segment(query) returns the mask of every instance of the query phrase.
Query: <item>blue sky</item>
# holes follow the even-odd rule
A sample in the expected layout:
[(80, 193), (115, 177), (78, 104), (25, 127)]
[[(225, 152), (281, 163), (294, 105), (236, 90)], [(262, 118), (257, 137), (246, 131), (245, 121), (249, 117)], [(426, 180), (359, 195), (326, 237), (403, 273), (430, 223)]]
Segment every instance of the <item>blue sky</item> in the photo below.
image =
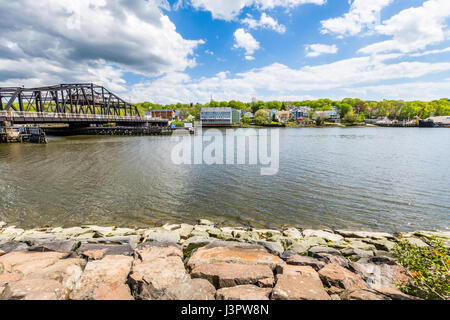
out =
[(347, 97), (378, 100), (384, 99), (429, 100), (450, 96), (450, 0), (177, 0), (81, 0), (75, 4), (68, 0), (19, 0), (0, 3), (0, 86), (15, 85), (36, 86), (67, 82), (93, 82), (102, 84), (133, 101), (150, 101), (158, 103), (194, 102), (207, 102), (211, 97), (215, 100), (297, 100), (323, 98), (340, 99)]

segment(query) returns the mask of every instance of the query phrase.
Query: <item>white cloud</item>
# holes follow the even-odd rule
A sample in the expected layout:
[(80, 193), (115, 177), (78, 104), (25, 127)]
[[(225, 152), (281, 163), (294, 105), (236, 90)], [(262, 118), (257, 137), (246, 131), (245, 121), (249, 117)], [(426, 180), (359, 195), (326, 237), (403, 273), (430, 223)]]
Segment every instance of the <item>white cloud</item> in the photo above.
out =
[(250, 56), (261, 47), (259, 43), (250, 33), (246, 32), (243, 28), (240, 28), (235, 31), (234, 36), (235, 41), (234, 48), (242, 48), (245, 50), (246, 54), (246, 58), (247, 60), (251, 60), (254, 58)]
[(367, 97), (370, 99), (375, 99), (381, 94), (388, 99), (399, 99), (412, 101), (415, 100), (422, 100), (429, 101), (448, 97), (448, 92), (450, 92), (450, 79), (446, 79), (446, 81), (415, 82), (407, 83), (384, 85), (380, 85), (349, 88), (344, 88), (343, 90), (356, 96)]
[(311, 45), (307, 45), (305, 46), (306, 54), (307, 57), (315, 57), (319, 56), (323, 54), (334, 54), (338, 52), (338, 49), (336, 45), (313, 44), (312, 44)]
[(361, 32), (367, 28), (371, 27), (379, 23), (380, 15), (381, 10), (391, 4), (394, 0), (354, 0), (351, 4), (349, 12), (340, 17), (321, 21), (323, 34), (332, 33), (343, 36), (350, 35), (355, 35)]
[(413, 57), (419, 57), (429, 55), (438, 54), (443, 53), (450, 52), (450, 47), (448, 47), (443, 49), (431, 50), (422, 52), (413, 54), (410, 55)]
[(221, 19), (229, 21), (238, 17), (244, 7), (254, 6), (262, 10), (271, 9), (278, 7), (283, 7), (288, 8), (297, 6), (303, 4), (311, 4), (322, 5), (326, 3), (326, 0), (190, 0), (189, 2), (194, 8), (211, 12), (214, 19)]
[(47, 84), (73, 81), (104, 80), (116, 87), (123, 82), (115, 78), (127, 71), (153, 76), (168, 72), (182, 71), (189, 67), (195, 66), (194, 51), (203, 40), (185, 40), (176, 30), (175, 26), (166, 15), (162, 13), (161, 8), (169, 9), (167, 0), (149, 1), (129, 1), (81, 0), (76, 2), (68, 0), (19, 0), (0, 2), (0, 64), (0, 82), (13, 84), (22, 81), (26, 83)]
[(260, 28), (271, 29), (277, 32), (282, 34), (286, 32), (286, 27), (283, 25), (278, 23), (278, 21), (264, 13), (261, 14), (260, 20), (256, 20), (251, 17), (250, 15), (246, 18), (241, 20), (241, 23), (247, 25), (249, 29), (255, 29)]
[(427, 46), (440, 43), (449, 38), (446, 22), (446, 18), (450, 17), (450, 0), (428, 0), (421, 6), (404, 10), (384, 22), (375, 29), (381, 35), (391, 36), (392, 39), (372, 44), (359, 50), (360, 53), (371, 54), (382, 52), (387, 52), (398, 51), (406, 53), (425, 49)]
[[(316, 66), (306, 66), (298, 69), (294, 69), (282, 64), (275, 63), (268, 66), (233, 75), (228, 73), (207, 78), (193, 79), (182, 73), (171, 75), (134, 86), (130, 92), (135, 101), (143, 101), (151, 98), (158, 103), (191, 102), (207, 102), (212, 94), (216, 100), (227, 100), (238, 99), (244, 101), (250, 101), (251, 97), (258, 97), (258, 99), (275, 99), (284, 100), (288, 97), (302, 97), (310, 95), (340, 99), (349, 94), (346, 90), (360, 86), (365, 86), (369, 87), (382, 81), (400, 81), (404, 82), (414, 81), (423, 76), (450, 71), (450, 62), (433, 63), (419, 62), (392, 62), (400, 56), (392, 54), (353, 58)], [(412, 83), (409, 94), (405, 89), (402, 99), (409, 100), (413, 91), (415, 97), (421, 97), (428, 98), (430, 94), (426, 86), (418, 86), (416, 91)], [(376, 93), (378, 98), (390, 98), (393, 92), (387, 90)]]

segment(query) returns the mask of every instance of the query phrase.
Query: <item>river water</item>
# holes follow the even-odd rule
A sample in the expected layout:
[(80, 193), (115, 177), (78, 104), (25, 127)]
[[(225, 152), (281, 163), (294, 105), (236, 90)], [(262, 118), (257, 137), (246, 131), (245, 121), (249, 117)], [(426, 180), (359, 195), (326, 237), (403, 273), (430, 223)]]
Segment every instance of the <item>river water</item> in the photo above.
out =
[(317, 228), (321, 227), (394, 231), (425, 229), (437, 229), (448, 230), (450, 226), (450, 130), (418, 128), (308, 128), (279, 130), (279, 169), (276, 175), (262, 175), (259, 165), (179, 165), (172, 162), (172, 151), (177, 143), (173, 137), (161, 136), (128, 137), (83, 136), (50, 138), (48, 145), (18, 144), (0, 144), (0, 219), (21, 227), (70, 226), (89, 224), (146, 227), (166, 223), (194, 223), (200, 216), (231, 225), (249, 225), (257, 227), (280, 227), (284, 225)]

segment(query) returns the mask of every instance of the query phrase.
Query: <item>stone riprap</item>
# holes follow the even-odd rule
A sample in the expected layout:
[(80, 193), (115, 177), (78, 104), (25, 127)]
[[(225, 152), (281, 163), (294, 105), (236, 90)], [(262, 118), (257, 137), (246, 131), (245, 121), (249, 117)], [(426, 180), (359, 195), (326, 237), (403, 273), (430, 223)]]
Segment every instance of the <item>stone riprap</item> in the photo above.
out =
[(402, 293), (394, 284), (408, 281), (407, 271), (395, 261), (391, 252), (399, 238), (421, 246), (427, 244), (420, 238), (439, 237), (447, 246), (450, 242), (450, 232), (422, 231), (393, 234), (379, 232), (340, 230), (316, 230), (296, 228), (277, 230), (231, 227), (223, 227), (202, 218), (197, 225), (175, 224), (143, 229), (89, 226), (66, 228), (46, 228), (25, 230), (0, 221), (0, 299), (49, 300), (130, 300), (134, 299), (161, 300), (388, 300), (415, 298)]

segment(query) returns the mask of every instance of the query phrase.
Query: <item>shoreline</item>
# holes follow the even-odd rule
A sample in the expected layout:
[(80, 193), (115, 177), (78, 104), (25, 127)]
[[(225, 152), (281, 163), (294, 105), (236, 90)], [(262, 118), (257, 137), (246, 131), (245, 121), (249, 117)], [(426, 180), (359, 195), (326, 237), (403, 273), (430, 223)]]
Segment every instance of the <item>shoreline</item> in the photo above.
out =
[(302, 229), (298, 228), (266, 229), (220, 226), (206, 219), (200, 219), (196, 225), (182, 224), (166, 224), (162, 226), (142, 229), (94, 226), (63, 228), (49, 228), (21, 229), (0, 221), (0, 299), (96, 299), (192, 300), (237, 299), (260, 300), (277, 299), (302, 300), (346, 300), (350, 299), (377, 300), (416, 299), (401, 292), (394, 284), (408, 280), (407, 271), (396, 262), (393, 250), (400, 239), (421, 247), (428, 246), (426, 240), (436, 237), (443, 241), (446, 247), (450, 247), (450, 231), (421, 231), (397, 233), (320, 229)]

